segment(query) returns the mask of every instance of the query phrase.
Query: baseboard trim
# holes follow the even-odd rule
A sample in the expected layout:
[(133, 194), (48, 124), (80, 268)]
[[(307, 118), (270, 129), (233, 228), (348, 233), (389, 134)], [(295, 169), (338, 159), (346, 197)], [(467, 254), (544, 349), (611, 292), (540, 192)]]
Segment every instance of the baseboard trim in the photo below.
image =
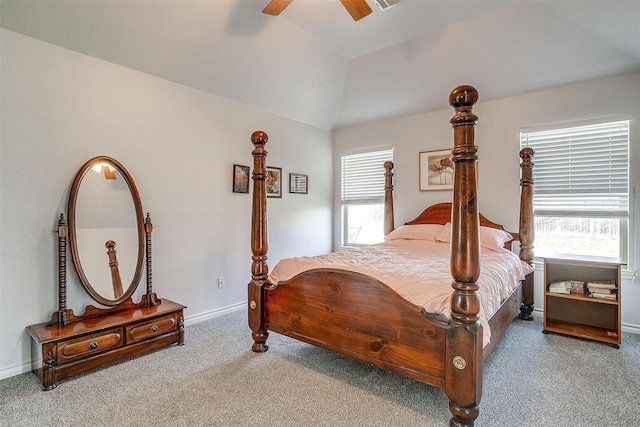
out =
[(30, 361), (26, 361), (21, 364), (10, 367), (0, 369), (0, 380), (8, 378), (25, 373), (32, 371), (32, 366)]
[(636, 334), (640, 335), (640, 326), (636, 325), (622, 323), (622, 331), (625, 332)]
[(211, 319), (234, 312), (246, 309), (247, 307), (247, 302), (242, 302), (236, 304), (193, 315), (185, 317), (185, 326), (198, 323), (204, 321)]

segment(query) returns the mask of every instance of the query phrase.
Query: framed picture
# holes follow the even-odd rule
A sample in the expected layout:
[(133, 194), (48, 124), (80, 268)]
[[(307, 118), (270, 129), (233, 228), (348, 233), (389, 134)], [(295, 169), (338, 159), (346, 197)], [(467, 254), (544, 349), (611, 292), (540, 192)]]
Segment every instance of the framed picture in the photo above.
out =
[(419, 191), (442, 190), (449, 190), (453, 189), (454, 170), (454, 165), (450, 149), (435, 150), (419, 152)]
[(308, 192), (308, 176), (304, 174), (290, 173), (289, 176), (289, 193), (305, 194), (309, 193)]
[(267, 171), (266, 188), (267, 197), (278, 198), (282, 197), (281, 187), (282, 181), (281, 182), (282, 169), (277, 167), (271, 167), (267, 166), (266, 169)]
[(249, 186), (250, 170), (249, 166), (245, 166), (234, 164), (233, 167), (233, 193), (249, 193)]

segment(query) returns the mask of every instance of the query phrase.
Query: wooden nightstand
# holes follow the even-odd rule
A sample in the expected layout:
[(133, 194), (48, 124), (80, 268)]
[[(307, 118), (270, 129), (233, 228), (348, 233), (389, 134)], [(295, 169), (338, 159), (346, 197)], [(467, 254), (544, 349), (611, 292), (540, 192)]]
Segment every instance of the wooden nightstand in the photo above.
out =
[[(610, 343), (614, 348), (619, 348), (622, 339), (621, 322), (621, 266), (626, 264), (622, 259), (602, 257), (570, 255), (555, 255), (544, 258), (544, 333), (553, 332)], [(563, 281), (583, 282), (585, 287), (585, 294), (572, 293), (568, 294), (549, 292), (549, 284)], [(614, 283), (616, 288), (612, 291), (613, 299), (596, 298), (588, 291), (587, 284), (591, 282), (601, 282)]]

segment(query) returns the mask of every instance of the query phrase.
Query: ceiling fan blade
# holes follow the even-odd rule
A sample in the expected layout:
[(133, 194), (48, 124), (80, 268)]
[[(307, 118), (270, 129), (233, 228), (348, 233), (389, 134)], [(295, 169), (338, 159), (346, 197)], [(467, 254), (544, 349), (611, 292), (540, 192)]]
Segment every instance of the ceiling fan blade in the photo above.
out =
[(355, 21), (357, 21), (370, 14), (372, 10), (367, 3), (366, 0), (340, 0), (341, 2)]
[(280, 14), (293, 0), (271, 0), (269, 4), (262, 10), (262, 13), (271, 15), (276, 16)]

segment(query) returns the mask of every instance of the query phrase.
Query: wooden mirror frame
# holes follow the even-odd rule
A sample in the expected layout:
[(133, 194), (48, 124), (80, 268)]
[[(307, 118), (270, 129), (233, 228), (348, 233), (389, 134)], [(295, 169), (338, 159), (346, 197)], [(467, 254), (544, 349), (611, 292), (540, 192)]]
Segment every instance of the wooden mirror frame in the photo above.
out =
[[(141, 280), (145, 251), (145, 222), (141, 200), (136, 186), (131, 176), (124, 166), (114, 159), (106, 156), (98, 156), (89, 160), (80, 168), (73, 181), (70, 192), (67, 211), (68, 219), (68, 229), (71, 257), (77, 275), (88, 294), (96, 301), (105, 306), (116, 306), (128, 300), (136, 290)], [(111, 165), (120, 173), (127, 184), (132, 198), (136, 217), (138, 244), (138, 255), (134, 274), (131, 282), (126, 290), (117, 299), (108, 299), (95, 290), (89, 281), (82, 267), (77, 245), (76, 218), (76, 211), (78, 192), (83, 179), (87, 172), (99, 163), (105, 163)]]

